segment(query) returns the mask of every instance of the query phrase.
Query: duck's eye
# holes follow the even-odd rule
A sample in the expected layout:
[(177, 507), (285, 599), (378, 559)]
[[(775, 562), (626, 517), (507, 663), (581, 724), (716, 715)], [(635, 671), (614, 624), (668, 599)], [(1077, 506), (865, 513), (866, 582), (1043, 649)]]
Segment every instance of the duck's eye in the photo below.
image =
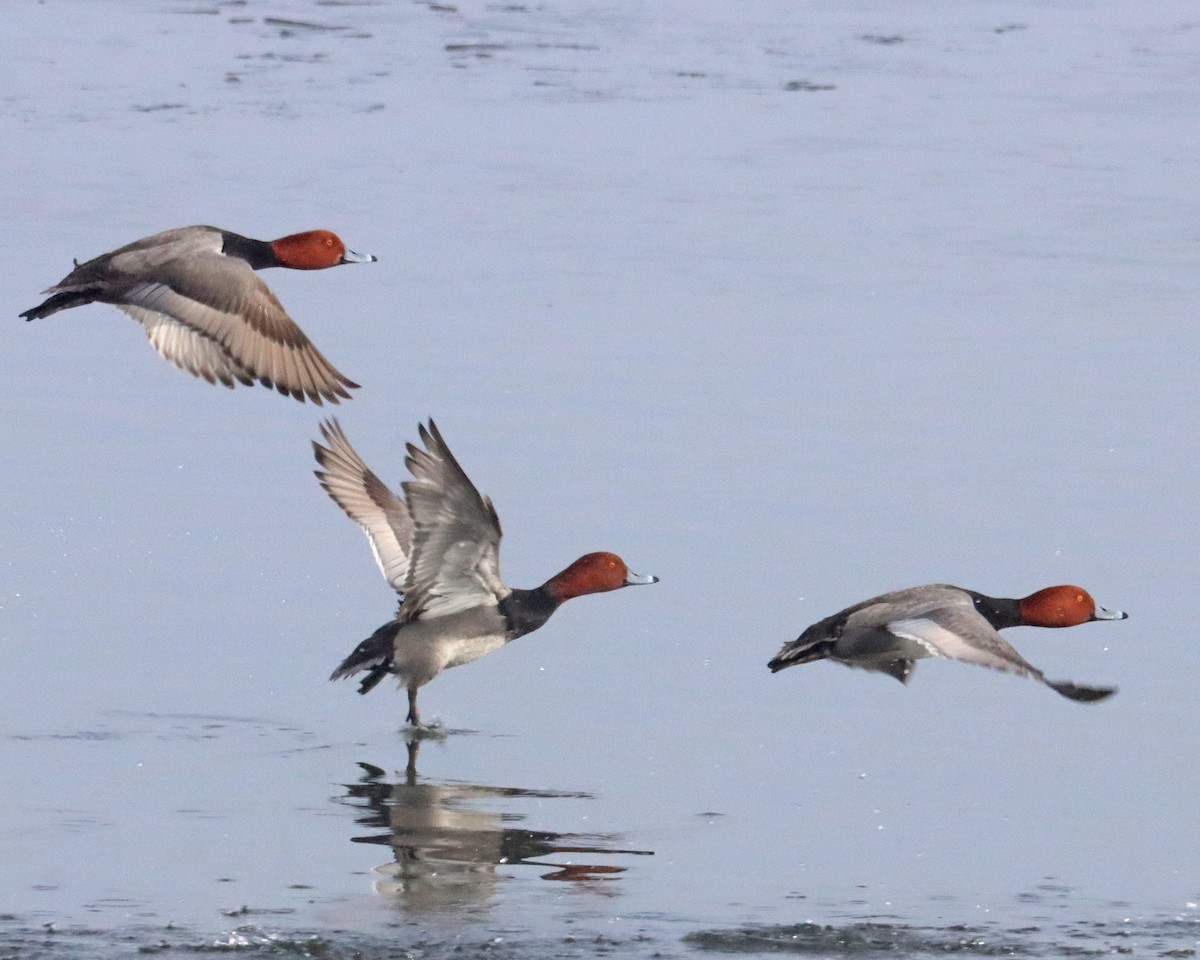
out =
[(1076, 602), (1079, 603), (1083, 603), (1084, 601), (1084, 596), (1081, 594), (1077, 594), (1076, 597)]

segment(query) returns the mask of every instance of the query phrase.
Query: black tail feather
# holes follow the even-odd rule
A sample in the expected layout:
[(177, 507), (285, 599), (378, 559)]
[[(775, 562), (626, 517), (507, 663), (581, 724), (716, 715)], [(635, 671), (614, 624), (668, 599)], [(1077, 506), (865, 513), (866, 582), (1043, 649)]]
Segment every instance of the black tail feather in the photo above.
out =
[(769, 661), (767, 665), (773, 673), (777, 672), (788, 667), (826, 658), (833, 647), (833, 642), (828, 640), (808, 641), (802, 637), (785, 645), (774, 658)]
[(391, 621), (377, 629), (371, 636), (361, 642), (330, 676), (330, 680), (337, 680), (367, 670), (368, 674), (360, 683), (359, 694), (365, 694), (375, 687), (391, 670), (393, 661), (395, 636), (401, 626), (395, 621)]
[(53, 295), (37, 306), (18, 314), (27, 321), (43, 318), (60, 311), (94, 302), (92, 294), (86, 291), (64, 291)]

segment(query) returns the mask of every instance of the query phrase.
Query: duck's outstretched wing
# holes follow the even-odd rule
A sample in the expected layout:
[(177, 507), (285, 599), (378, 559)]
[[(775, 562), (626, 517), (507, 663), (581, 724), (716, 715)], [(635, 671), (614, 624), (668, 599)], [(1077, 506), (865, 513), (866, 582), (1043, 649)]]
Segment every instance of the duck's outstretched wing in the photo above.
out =
[(403, 590), (407, 596), (400, 613), (400, 620), (441, 617), (483, 605), (495, 605), (510, 592), (500, 580), (498, 554), (502, 531), (494, 506), (471, 482), (446, 445), (433, 421), (419, 428), (424, 449), (409, 443), (406, 464), (413, 477), (402, 485), (415, 528), (408, 579)]
[[(176, 291), (169, 278), (162, 282), (145, 282), (127, 286), (116, 305), (144, 325), (157, 350), (167, 359), (198, 376), (204, 376), (197, 345), (203, 340), (212, 341), (255, 381), (302, 401), (306, 398), (320, 405), (323, 399), (336, 403), (351, 396), (347, 391), (358, 386), (334, 367), (286, 312), (277, 298), (245, 262), (217, 254), (186, 265), (191, 268), (212, 266), (213, 274), (187, 276), (187, 296)], [(146, 315), (166, 317), (192, 333), (192, 338), (156, 339)], [(228, 270), (236, 272), (244, 283), (235, 294), (221, 286), (218, 276)]]
[(1045, 681), (1042, 672), (1028, 662), (981, 617), (971, 609), (941, 608), (930, 612), (924, 617), (894, 620), (887, 623), (886, 630), (894, 635), (916, 643), (925, 648), (930, 656), (950, 658)]
[(377, 563), (385, 578), (397, 592), (402, 594), (409, 569), (409, 553), (414, 531), (414, 525), (406, 503), (373, 473), (353, 448), (336, 419), (330, 419), (320, 424), (322, 437), (328, 446), (313, 441), (314, 455), (322, 469), (314, 471), (323, 488), (351, 519), (358, 523), (366, 533)]
[(1035, 679), (1068, 698), (1083, 702), (1100, 700), (1114, 693), (1116, 689), (1088, 687), (1067, 682), (1049, 681), (1043, 672), (1028, 662), (992, 627), (971, 609), (943, 608), (931, 612), (925, 617), (891, 621), (887, 625), (887, 631), (923, 646), (932, 656), (949, 658)]
[(1117, 692), (1117, 687), (1093, 687), (1080, 685), (1067, 681), (1055, 681), (1045, 680), (1047, 686), (1067, 698), (1080, 702), (1094, 702), (1108, 698)]
[(256, 382), (255, 374), (240, 364), (220, 344), (168, 315), (123, 303), (119, 308), (142, 324), (151, 343), (159, 354), (179, 368), (211, 383), (220, 383), (232, 389), (239, 382), (250, 387)]

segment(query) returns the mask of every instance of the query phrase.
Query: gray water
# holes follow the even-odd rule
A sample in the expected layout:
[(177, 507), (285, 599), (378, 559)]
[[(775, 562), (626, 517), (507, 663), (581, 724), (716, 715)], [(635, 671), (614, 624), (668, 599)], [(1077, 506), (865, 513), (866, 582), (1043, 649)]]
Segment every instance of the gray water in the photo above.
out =
[[(726, 953), (1192, 956), (1200, 943), (1195, 595), (1200, 21), (1193, 3), (947, 2), (372, 3), (8, 1), (0, 44), (3, 233), (0, 404), (6, 479), (0, 538), (0, 956), (60, 958), (220, 952), (314, 956), (695, 957)], [(163, 228), (207, 222), (260, 238), (327, 226), (379, 264), (265, 277), (325, 354), (364, 388), (334, 412), (373, 469), (396, 484), (418, 420), (433, 414), (461, 463), (501, 512), (506, 582), (532, 587), (586, 550), (613, 549), (660, 585), (573, 601), (541, 631), (424, 689), (421, 708), (440, 733), (407, 750), (403, 695), (324, 679), (395, 607), (361, 536), (311, 477), (319, 410), (261, 390), (211, 388), (159, 361), (129, 318), (98, 305), (28, 324), (17, 319), (71, 264)], [(1110, 702), (1079, 706), (1034, 683), (950, 662), (924, 662), (908, 686), (824, 662), (770, 676), (764, 662), (809, 623), (875, 592), (942, 579), (1003, 597), (1074, 581), (1132, 617), (1063, 631), (1011, 630), (1013, 643), (1052, 678), (1121, 687)]]

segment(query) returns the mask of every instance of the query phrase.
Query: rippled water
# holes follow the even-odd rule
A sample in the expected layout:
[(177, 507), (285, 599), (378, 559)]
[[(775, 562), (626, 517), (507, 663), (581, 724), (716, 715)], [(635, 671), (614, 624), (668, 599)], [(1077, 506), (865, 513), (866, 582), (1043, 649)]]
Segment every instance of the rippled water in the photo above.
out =
[[(288, 956), (684, 957), (718, 953), (1194, 956), (1200, 940), (1192, 576), (1197, 528), (1196, 275), (1200, 30), (1191, 4), (1004, 3), (353, 3), (270, 0), (230, 4), (12, 0), (0, 35), (4, 329), (0, 348), (6, 489), (0, 531), (0, 956), (59, 958), (233, 952)], [(332, 362), (365, 387), (336, 413), (363, 457), (390, 483), (401, 479), (403, 444), (429, 414), (503, 519), (505, 580), (532, 587), (585, 550), (615, 549), (660, 585), (574, 601), (538, 633), (423, 690), (422, 710), (438, 727), (417, 746), (399, 730), (406, 704), (387, 684), (362, 699), (328, 672), (395, 607), (361, 537), (311, 477), (319, 411), (259, 390), (213, 390), (159, 361), (129, 318), (97, 305), (26, 325), (16, 315), (80, 260), (159, 229), (208, 222), (258, 237), (329, 226), (379, 264), (266, 279)], [(923, 663), (909, 686), (822, 662), (772, 677), (765, 661), (810, 622), (881, 590), (943, 579), (1002, 596), (1075, 581), (1132, 618), (1059, 632), (1011, 631), (1017, 648), (1052, 677), (1121, 688), (1111, 702), (1081, 707), (1032, 683), (952, 663)]]

